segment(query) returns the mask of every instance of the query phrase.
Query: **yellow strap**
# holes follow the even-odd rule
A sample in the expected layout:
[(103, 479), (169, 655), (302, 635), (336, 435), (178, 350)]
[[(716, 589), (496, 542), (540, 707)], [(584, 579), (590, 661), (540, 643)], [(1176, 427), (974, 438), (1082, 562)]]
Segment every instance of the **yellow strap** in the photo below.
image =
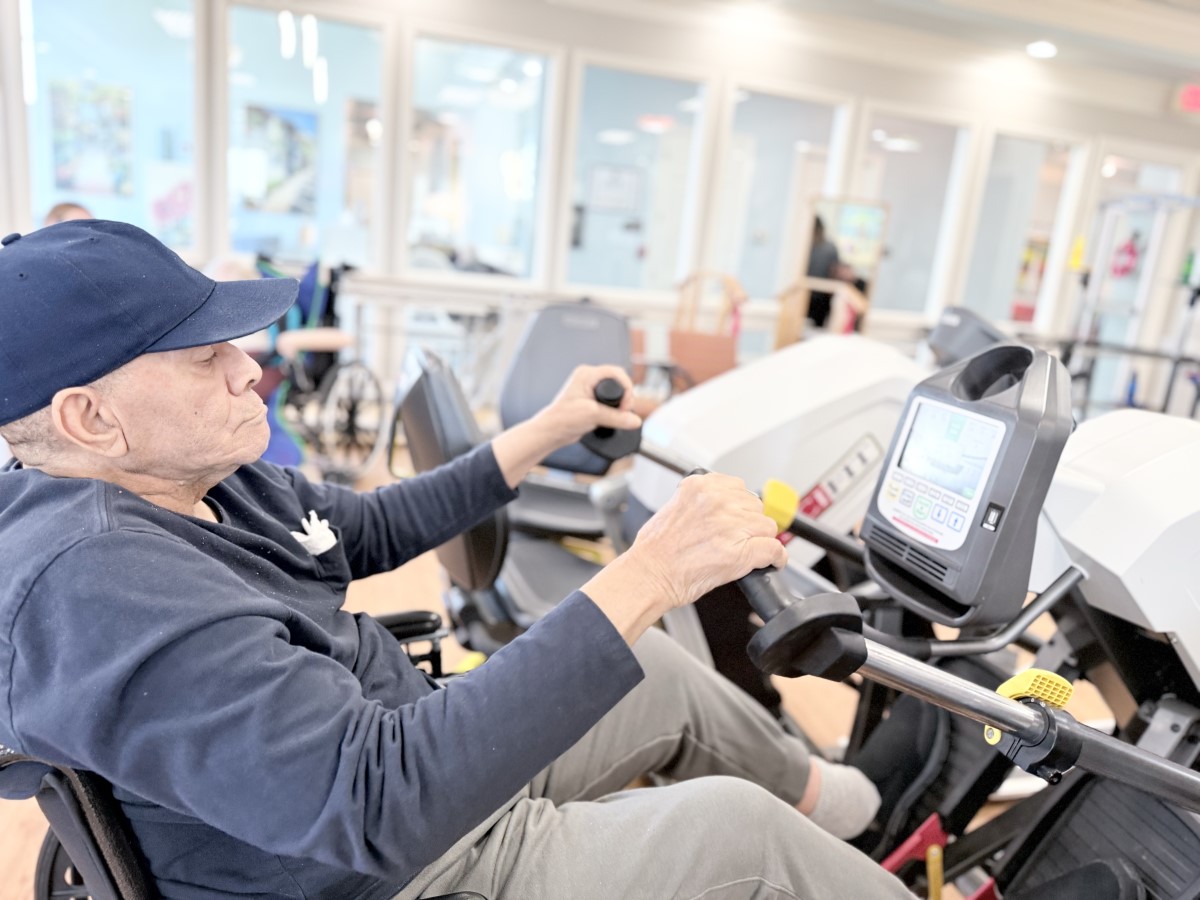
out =
[(928, 847), (926, 853), (926, 871), (928, 887), (928, 900), (941, 900), (944, 882), (943, 855), (943, 850), (941, 846), (935, 844)]

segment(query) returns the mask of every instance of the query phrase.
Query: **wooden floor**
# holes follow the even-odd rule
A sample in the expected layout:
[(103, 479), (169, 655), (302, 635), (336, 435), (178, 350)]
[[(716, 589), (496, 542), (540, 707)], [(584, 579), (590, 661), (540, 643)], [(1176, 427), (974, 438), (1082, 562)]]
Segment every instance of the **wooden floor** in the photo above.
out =
[[(426, 554), (393, 572), (357, 582), (351, 586), (347, 602), (349, 610), (376, 613), (417, 609), (442, 610), (440, 569), (433, 554)], [(17, 802), (0, 800), (0, 900), (30, 900), (37, 854), (47, 825), (33, 801)], [(831, 747), (848, 734), (857, 694), (848, 686), (807, 678), (798, 680), (778, 680), (786, 708), (819, 746)], [(1070, 707), (1075, 714), (1084, 719), (1108, 716), (1101, 700), (1084, 685), (1084, 690)], [(453, 665), (464, 651), (449, 641), (445, 651), (448, 665)], [(947, 900), (958, 895), (947, 892)]]

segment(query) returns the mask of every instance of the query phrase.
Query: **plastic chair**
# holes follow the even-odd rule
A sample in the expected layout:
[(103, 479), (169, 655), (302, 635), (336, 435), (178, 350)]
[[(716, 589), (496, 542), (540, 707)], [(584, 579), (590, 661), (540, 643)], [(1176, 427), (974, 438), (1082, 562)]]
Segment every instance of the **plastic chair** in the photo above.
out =
[[(490, 654), (530, 625), (560, 600), (576, 590), (599, 570), (599, 566), (573, 554), (554, 541), (511, 531), (508, 510), (500, 509), (435, 550), (451, 584), (444, 598), (460, 644)], [(399, 428), (403, 428), (413, 467), (419, 472), (430, 470), (470, 451), (484, 440), (459, 383), (448, 366), (428, 349), (411, 349), (405, 364), (406, 380), (398, 394), (391, 444), (394, 449)]]
[[(0, 744), (0, 796), (11, 799), (35, 797), (50, 825), (37, 860), (34, 887), (35, 900), (58, 898), (91, 898), (95, 900), (151, 900), (156, 896), (120, 805), (114, 798), (109, 783), (93, 773), (60, 766), (21, 754)], [(414, 662), (429, 662), (432, 676), (441, 677), (440, 640), (447, 635), (440, 616), (433, 612), (419, 611), (379, 616), (379, 621), (403, 644)], [(458, 892), (428, 900), (487, 900), (482, 895), (472, 892)], [(406, 645), (419, 641), (431, 641), (431, 648), (426, 654), (416, 654)]]

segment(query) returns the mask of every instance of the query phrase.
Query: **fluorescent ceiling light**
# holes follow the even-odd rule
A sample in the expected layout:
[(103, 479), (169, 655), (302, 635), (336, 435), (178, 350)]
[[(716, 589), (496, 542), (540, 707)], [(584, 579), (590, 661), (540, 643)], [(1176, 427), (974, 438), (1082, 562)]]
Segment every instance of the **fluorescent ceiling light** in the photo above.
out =
[(1029, 43), (1026, 47), (1026, 51), (1029, 56), (1038, 59), (1050, 59), (1055, 57), (1058, 52), (1058, 48), (1054, 43), (1044, 40), (1039, 40)]
[(168, 36), (175, 39), (190, 40), (194, 34), (194, 23), (192, 14), (186, 11), (155, 8), (151, 14), (156, 22)]
[(494, 82), (498, 76), (499, 72), (496, 68), (480, 65), (465, 65), (458, 68), (461, 75), (468, 80), (483, 84), (490, 84)]
[(877, 128), (871, 132), (871, 139), (877, 142), (882, 142), (886, 140), (888, 136), (885, 130)]
[(542, 75), (543, 69), (543, 65), (539, 60), (533, 59), (526, 59), (522, 65), (522, 71), (528, 78), (536, 78)]
[(312, 68), (313, 78), (313, 91), (314, 101), (318, 104), (323, 104), (327, 101), (329, 87), (327, 59), (319, 55), (314, 61)]
[(303, 64), (307, 68), (312, 69), (318, 56), (318, 24), (316, 18), (311, 14), (303, 15), (300, 22), (301, 40), (301, 52)]
[(278, 13), (278, 19), (280, 34), (280, 55), (286, 61), (294, 58), (297, 47), (296, 25), (294, 15), (289, 11), (285, 10)]
[(631, 131), (620, 129), (607, 129), (601, 131), (597, 134), (596, 138), (599, 143), (611, 146), (624, 146), (630, 144), (636, 139), (636, 135)]
[(918, 152), (921, 148), (921, 144), (917, 139), (910, 137), (890, 137), (882, 141), (882, 147), (889, 152), (904, 153), (913, 153)]
[(438, 91), (437, 100), (440, 105), (458, 107), (474, 107), (479, 105), (482, 99), (482, 92), (478, 89), (460, 85), (449, 84), (444, 86)]

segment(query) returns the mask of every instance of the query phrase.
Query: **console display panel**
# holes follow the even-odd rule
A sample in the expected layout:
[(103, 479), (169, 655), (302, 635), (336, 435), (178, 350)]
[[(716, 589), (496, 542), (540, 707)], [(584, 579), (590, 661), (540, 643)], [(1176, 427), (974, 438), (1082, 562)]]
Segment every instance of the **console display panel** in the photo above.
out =
[(900, 460), (900, 469), (968, 500), (973, 499), (982, 488), (986, 472), (994, 458), (1004, 431), (1003, 423), (975, 416), (968, 416), (959, 410), (926, 401), (918, 405)]
[(880, 512), (909, 537), (944, 550), (956, 550), (964, 544), (968, 530), (984, 499), (983, 495), (1006, 430), (1004, 422), (937, 401), (923, 398), (916, 401), (910, 409), (898, 445), (901, 449), (889, 462), (887, 472), (877, 499)]

